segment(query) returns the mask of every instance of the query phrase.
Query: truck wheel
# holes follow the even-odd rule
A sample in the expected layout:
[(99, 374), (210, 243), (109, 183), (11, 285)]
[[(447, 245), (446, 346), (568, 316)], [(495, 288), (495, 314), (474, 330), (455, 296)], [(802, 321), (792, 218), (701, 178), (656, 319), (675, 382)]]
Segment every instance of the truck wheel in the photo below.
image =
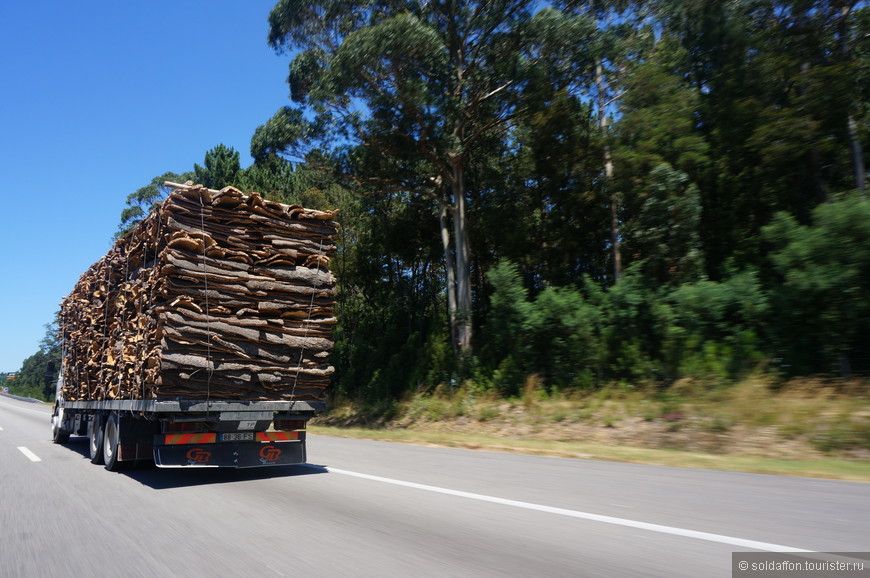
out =
[(105, 464), (105, 469), (112, 471), (116, 471), (120, 470), (123, 463), (118, 460), (118, 450), (120, 435), (120, 421), (117, 412), (113, 412), (109, 414), (104, 426), (103, 439), (103, 453)]
[(104, 464), (103, 445), (104, 428), (103, 421), (103, 417), (99, 414), (94, 414), (89, 421), (88, 428), (88, 432), (90, 456), (91, 463), (96, 464)]
[(56, 407), (51, 419), (52, 442), (56, 444), (65, 444), (69, 439), (70, 433), (61, 429), (61, 425), (63, 421), (63, 408)]

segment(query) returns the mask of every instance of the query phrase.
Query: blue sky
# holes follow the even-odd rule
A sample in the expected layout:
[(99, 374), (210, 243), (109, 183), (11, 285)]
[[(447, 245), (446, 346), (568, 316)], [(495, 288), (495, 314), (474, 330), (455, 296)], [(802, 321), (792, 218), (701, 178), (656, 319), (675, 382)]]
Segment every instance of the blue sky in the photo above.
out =
[(182, 172), (202, 163), (206, 151), (221, 143), (240, 151), (243, 167), (250, 164), (249, 148), (252, 132), (289, 101), (285, 81), (290, 57), (275, 54), (266, 43), (268, 13), (277, 0), (152, 0), (146, 3), (110, 0), (5, 0), (0, 3), (2, 78), (0, 89), (0, 158), (2, 178), (0, 242), (3, 277), (0, 293), (0, 371), (17, 371), (25, 358), (36, 352), (45, 328), (82, 273), (110, 248), (127, 195), (166, 171)]

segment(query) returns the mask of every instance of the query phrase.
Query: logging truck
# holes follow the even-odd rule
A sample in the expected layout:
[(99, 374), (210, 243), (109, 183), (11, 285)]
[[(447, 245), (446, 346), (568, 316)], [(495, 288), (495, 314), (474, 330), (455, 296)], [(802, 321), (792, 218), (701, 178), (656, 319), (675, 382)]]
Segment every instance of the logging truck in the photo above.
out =
[(93, 464), (103, 464), (107, 470), (116, 471), (126, 466), (152, 460), (160, 467), (223, 467), (242, 468), (306, 463), (306, 425), (308, 420), (325, 407), (325, 402), (303, 401), (267, 401), (187, 400), (171, 401), (141, 400), (70, 401), (63, 399), (62, 377), (58, 380), (56, 401), (51, 418), (51, 434), (53, 443), (66, 444), (71, 435), (87, 436), (89, 446), (88, 455)]
[(306, 462), (305, 432), (308, 420), (325, 407), (325, 392), (334, 369), (327, 360), (333, 345), (335, 281), (327, 266), (335, 248), (335, 211), (320, 211), (269, 201), (256, 193), (246, 195), (231, 187), (213, 191), (200, 185), (165, 183), (174, 190), (149, 216), (116, 242), (110, 251), (83, 274), (71, 293), (61, 302), (59, 333), (64, 353), (51, 420), (51, 435), (54, 443), (66, 443), (72, 435), (88, 436), (90, 461), (112, 471), (141, 460), (153, 460), (159, 467), (252, 467), (294, 464)]

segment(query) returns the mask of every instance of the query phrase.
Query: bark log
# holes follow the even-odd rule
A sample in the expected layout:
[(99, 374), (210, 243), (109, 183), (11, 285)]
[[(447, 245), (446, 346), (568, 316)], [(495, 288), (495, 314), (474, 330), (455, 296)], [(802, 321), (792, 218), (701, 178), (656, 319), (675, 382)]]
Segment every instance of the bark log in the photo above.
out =
[(176, 399), (208, 397), (215, 399), (322, 399), (334, 369), (327, 362), (333, 343), (335, 280), (328, 270), (337, 224), (331, 220), (336, 214), (271, 202), (254, 193), (247, 196), (232, 188), (216, 191), (193, 185), (174, 185), (176, 189), (153, 213), (117, 243), (108, 254), (89, 269), (61, 305), (61, 332), (66, 351), (64, 363), (64, 395), (69, 399)]

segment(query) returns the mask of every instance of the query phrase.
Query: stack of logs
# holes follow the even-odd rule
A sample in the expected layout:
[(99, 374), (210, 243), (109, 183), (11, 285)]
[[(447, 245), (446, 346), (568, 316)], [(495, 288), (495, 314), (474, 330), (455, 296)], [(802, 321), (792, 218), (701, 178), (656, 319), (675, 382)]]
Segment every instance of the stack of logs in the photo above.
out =
[(322, 212), (265, 200), (257, 193), (245, 195), (230, 186), (217, 192), (198, 185), (165, 183), (175, 189), (153, 212), (114, 245), (110, 252), (88, 270), (61, 304), (60, 324), (65, 353), (63, 373), (66, 400), (148, 399), (321, 400), (334, 370), (328, 362), (334, 324), (335, 279), (328, 270), (337, 224), (332, 220), (337, 212)]

